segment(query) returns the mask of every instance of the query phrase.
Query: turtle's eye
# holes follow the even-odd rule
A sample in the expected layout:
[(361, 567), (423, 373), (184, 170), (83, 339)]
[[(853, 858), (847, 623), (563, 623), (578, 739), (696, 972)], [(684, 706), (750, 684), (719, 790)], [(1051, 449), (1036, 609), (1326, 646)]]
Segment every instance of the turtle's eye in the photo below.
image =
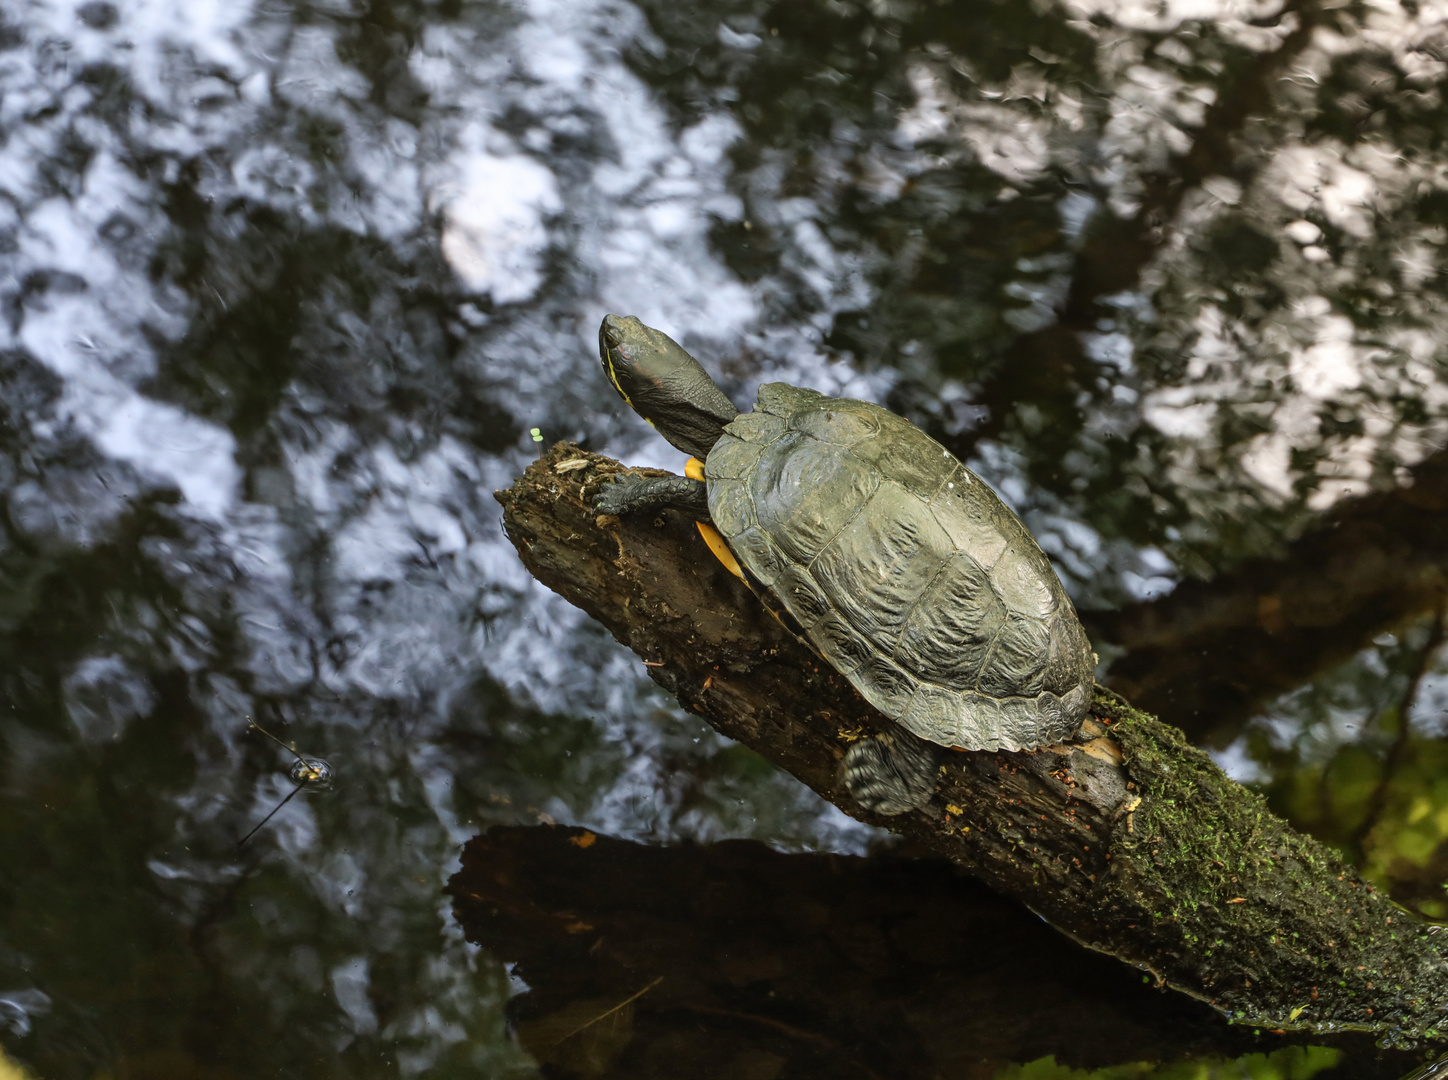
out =
[(610, 315), (605, 317), (600, 328), (600, 337), (603, 351), (606, 353), (610, 350), (619, 346), (623, 340), (623, 336), (620, 317)]

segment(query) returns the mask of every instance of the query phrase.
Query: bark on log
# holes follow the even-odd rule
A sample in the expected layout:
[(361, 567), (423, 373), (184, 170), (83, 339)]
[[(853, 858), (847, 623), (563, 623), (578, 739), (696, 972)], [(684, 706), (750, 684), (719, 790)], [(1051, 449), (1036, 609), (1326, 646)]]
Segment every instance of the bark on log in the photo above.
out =
[(836, 767), (848, 742), (876, 729), (883, 719), (842, 678), (791, 637), (709, 553), (691, 523), (666, 513), (650, 520), (596, 519), (584, 499), (605, 478), (624, 469), (615, 461), (559, 443), (499, 498), (508, 534), (532, 575), (597, 619), (644, 660), (651, 678), (722, 733), (746, 744), (852, 815), (908, 837), (918, 849), (948, 858), (998, 891), (1021, 901), (1077, 941), (1149, 972), (1156, 981), (1209, 1003), (1231, 1019), (1273, 1030), (1374, 1032), (1390, 1045), (1439, 1041), (1448, 1025), (1448, 956), (1435, 934), (1355, 876), (1333, 853), (1272, 815), (1260, 797), (1234, 783), (1177, 731), (1103, 690), (1077, 740), (1031, 753), (952, 753), (942, 768), (936, 796), (924, 810), (888, 819), (863, 813), (836, 782)]

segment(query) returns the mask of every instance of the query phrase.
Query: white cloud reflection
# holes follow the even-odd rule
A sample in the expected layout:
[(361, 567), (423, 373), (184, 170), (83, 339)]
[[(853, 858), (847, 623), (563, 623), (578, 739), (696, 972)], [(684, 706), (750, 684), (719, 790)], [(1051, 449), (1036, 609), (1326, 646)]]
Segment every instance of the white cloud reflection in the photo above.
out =
[(544, 220), (558, 213), (562, 206), (552, 172), (532, 159), (518, 154), (493, 155), (471, 154), (456, 164), (460, 175), (454, 185), (434, 192), (434, 198), (442, 200), (444, 221), (441, 244), (443, 254), (471, 291), (489, 294), (497, 304), (515, 303), (532, 298), (543, 281), (542, 262), (549, 242)]

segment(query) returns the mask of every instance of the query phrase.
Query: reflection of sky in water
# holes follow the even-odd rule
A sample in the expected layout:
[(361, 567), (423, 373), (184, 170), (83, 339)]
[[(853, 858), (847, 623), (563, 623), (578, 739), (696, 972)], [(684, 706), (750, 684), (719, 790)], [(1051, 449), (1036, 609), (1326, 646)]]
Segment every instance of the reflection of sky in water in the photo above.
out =
[[(361, 938), (332, 934), (292, 975), (340, 1009), (337, 1051), (358, 1037), (410, 1048), (408, 1072), (428, 1067), (448, 1044), (475, 1036), (492, 998), (448, 921), (414, 996), (383, 1025), (369, 997), (377, 941), (397, 936), (449, 869), (457, 845), (488, 818), (576, 820), (621, 835), (713, 837), (757, 831), (784, 844), (859, 848), (863, 831), (783, 777), (724, 774), (703, 797), (680, 788), (686, 761), (733, 754), (711, 733), (655, 706), (632, 660), (521, 571), (489, 494), (522, 469), (527, 450), (487, 457), (455, 438), (380, 417), (386, 435), (367, 438), (306, 379), (282, 394), (273, 423), (276, 466), (254, 467), (244, 502), (238, 439), (227, 426), (153, 393), (162, 354), (184, 352), (199, 306), (226, 311), (249, 285), (219, 258), (189, 295), (149, 271), (169, 228), (157, 187), (180, 181), (179, 160), (191, 161), (206, 213), (240, 198), (313, 230), (336, 229), (406, 247), (434, 242), (472, 298), (459, 309), (471, 333), (459, 364), (513, 416), (554, 436), (587, 436), (641, 459), (673, 464), (674, 455), (631, 424), (596, 414), (595, 325), (604, 310), (632, 311), (689, 339), (737, 340), (759, 313), (752, 297), (709, 253), (706, 232), (712, 218), (742, 213), (724, 187), (724, 153), (737, 133), (725, 117), (711, 117), (675, 135), (649, 91), (621, 63), (618, 50), (644, 27), (618, 5), (534, 4), (506, 34), (491, 24), (428, 26), (407, 64), (431, 100), (418, 125), (369, 107), (370, 81), (342, 60), (328, 25), (293, 26), (239, 6), (126, 6), (108, 27), (91, 31), (71, 7), (30, 6), (30, 47), (8, 53), (3, 98), (13, 131), (0, 178), (15, 205), (11, 280), (28, 284), (2, 347), (23, 350), (60, 379), (60, 395), (29, 421), (31, 439), (80, 438), (123, 471), (94, 490), (57, 468), (12, 488), (14, 521), (34, 535), (93, 545), (142, 490), (178, 489), (177, 536), (143, 545), (185, 605), (159, 630), (212, 728), (197, 744), (197, 781), (175, 797), (176, 842), (146, 862), (154, 879), (186, 908), (242, 870), (224, 846), (240, 821), (260, 819), (290, 788), (279, 771), (246, 781), (244, 717), (279, 701), (289, 732), (337, 766), (338, 791), (292, 801), (257, 842), (313, 892), (321, 919), (357, 919)], [(452, 723), (528, 754), (527, 722), (469, 709), (467, 685), (484, 673), (543, 709), (592, 719), (598, 733), (562, 735), (603, 770), (560, 787), (512, 783), (504, 761), (458, 802), (455, 749), (436, 741)], [(63, 676), (64, 705), (83, 744), (115, 742), (155, 706), (142, 637), (118, 614), (116, 650), (80, 657)], [(318, 165), (270, 122), (292, 109), (339, 126), (345, 155)], [(809, 340), (775, 336), (766, 349), (790, 377), (871, 392), (854, 374), (826, 372)], [(140, 96), (130, 115), (105, 116), (105, 94), (75, 78), (84, 63), (119, 64)], [(60, 191), (44, 179), (71, 139), (88, 149)], [(353, 341), (388, 332), (340, 311), (334, 317)], [(220, 607), (239, 636), (222, 659), (215, 635)], [(22, 1031), (40, 991), (9, 994)], [(305, 906), (270, 918), (268, 933), (284, 937)], [(754, 802), (769, 788), (778, 807), (756, 826)], [(143, 178), (133, 171), (137, 146), (160, 157)], [(388, 726), (389, 700), (409, 717), (401, 731)], [(415, 822), (403, 831), (388, 819), (402, 807)], [(422, 884), (400, 890), (381, 881), (401, 875)], [(12, 765), (29, 736), (11, 733)], [(429, 921), (445, 911), (434, 898), (423, 910)]]
[[(1059, 74), (1067, 60), (1035, 46), (1001, 77), (929, 44), (904, 66), (912, 100), (880, 98), (878, 125), (840, 119), (804, 169), (787, 147), (758, 144), (723, 90), (680, 110), (638, 71), (671, 47), (632, 5), (541, 0), (428, 21), (409, 39), (366, 36), (349, 15), (187, 2), (28, 4), (10, 17), (26, 40), (0, 54), (0, 233), (6, 303), (0, 350), (49, 374), (56, 391), (23, 409), (22, 465), (0, 473), (12, 526), (27, 543), (64, 552), (131, 542), (175, 605), (120, 584), (97, 607), (95, 635), (55, 676), (65, 714), (6, 724), (11, 791), (25, 793), (27, 769), (120, 743), (178, 701), (161, 699), (152, 669), (177, 673), (196, 724), (181, 732), (187, 780), (158, 788), (167, 830), (143, 855), (155, 888), (196, 921), (218, 887), (243, 887), (257, 871), (228, 845), (290, 790), (274, 760), (244, 736), (246, 715), (264, 715), (338, 769), (337, 791), (294, 799), (256, 844), (306, 898), (260, 895), (259, 936), (283, 942), (334, 920), (324, 939), (287, 948), (287, 980), (334, 1003), (336, 1048), (362, 1038), (396, 1046), (413, 1073), (469, 1038), (490, 1067), (513, 1067), (496, 1011), (508, 983), (463, 946), (435, 893), (459, 843), (489, 821), (558, 819), (655, 841), (754, 834), (785, 846), (860, 850), (870, 833), (680, 714), (646, 687), (634, 658), (522, 572), (489, 493), (508, 484), (533, 454), (529, 426), (643, 463), (678, 467), (678, 454), (626, 414), (596, 372), (596, 324), (607, 310), (636, 314), (694, 347), (740, 401), (770, 377), (876, 400), (923, 381), (948, 432), (971, 425), (976, 372), (940, 376), (926, 323), (885, 364), (862, 348), (847, 366), (826, 345), (839, 313), (886, 308), (927, 246), (922, 225), (893, 248), (871, 227), (842, 224), (921, 195), (944, 169), (966, 168), (997, 209), (1039, 195), (1061, 242), (1005, 263), (995, 304), (1013, 333), (1050, 325), (1095, 208), (1137, 206), (1145, 176), (1182, 151), (1215, 98), (1183, 20), (1213, 18), (1219, 38), (1256, 51), (1276, 46), (1255, 4), (1068, 4), (1071, 32), (1092, 43), (1098, 89)], [(1435, 295), (1444, 227), (1393, 225), (1395, 207), (1437, 176), (1437, 157), (1404, 161), (1389, 142), (1304, 140), (1288, 118), (1260, 144), (1251, 177), (1210, 177), (1187, 201), (1142, 290), (1122, 293), (1085, 348), (1109, 392), (1084, 398), (1080, 476), (1092, 454), (1148, 430), (1154, 454), (1122, 468), (1124, 489), (1166, 472), (1202, 544), (1225, 517), (1296, 498), (1304, 468), (1317, 477), (1304, 503), (1318, 510), (1419, 459), (1441, 434), (1444, 388), (1434, 364), (1445, 329)], [(1041, 411), (1021, 401), (1014, 439), (981, 444), (971, 462), (1023, 512), (1084, 602), (1159, 595), (1171, 588), (1177, 529), (1130, 542), (1027, 476)], [(1241, 220), (1271, 239), (1283, 301), (1245, 311), (1196, 239)], [(1428, 6), (1418, 17), (1375, 7), (1365, 36), (1429, 84), (1441, 76)], [(1370, 334), (1341, 312), (1340, 297), (1370, 263), (1404, 318)], [(775, 261), (748, 281), (719, 253), (718, 232), (769, 236)], [(38, 988), (0, 993), (0, 1020), (20, 1034), (51, 1002)], [(1291, 73), (1306, 95), (1349, 43), (1325, 33)], [(768, 28), (737, 21), (708, 39), (744, 57), (765, 51)], [(282, 976), (243, 964), (244, 944), (219, 945), (237, 983), (265, 995)], [(416, 988), (384, 1016), (367, 988), (400, 965)], [(146, 496), (175, 490), (142, 539), (125, 540), (122, 524)], [(226, 351), (273, 328), (286, 302), (296, 305), (267, 355)], [(7, 632), (29, 619), (22, 599), (0, 613)], [(1323, 411), (1352, 418), (1339, 435), (1320, 435)], [(1405, 392), (1423, 403), (1419, 421), (1387, 402)], [(1227, 420), (1248, 415), (1254, 433), (1227, 438)], [(1323, 451), (1306, 466), (1293, 456), (1306, 443)]]

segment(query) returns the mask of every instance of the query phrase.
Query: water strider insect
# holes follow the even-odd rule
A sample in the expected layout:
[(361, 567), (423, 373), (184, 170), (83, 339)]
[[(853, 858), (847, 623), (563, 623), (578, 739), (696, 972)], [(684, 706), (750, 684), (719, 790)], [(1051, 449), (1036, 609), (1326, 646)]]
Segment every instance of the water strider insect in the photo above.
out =
[(324, 789), (330, 785), (333, 774), (332, 766), (323, 759), (306, 757), (300, 754), (294, 746), (285, 742), (266, 730), (248, 716), (248, 730), (255, 730), (280, 745), (296, 758), (289, 770), (289, 775), (295, 785), (290, 793), (286, 796), (238, 842), (237, 849), (241, 848), (293, 798), (305, 788)]

